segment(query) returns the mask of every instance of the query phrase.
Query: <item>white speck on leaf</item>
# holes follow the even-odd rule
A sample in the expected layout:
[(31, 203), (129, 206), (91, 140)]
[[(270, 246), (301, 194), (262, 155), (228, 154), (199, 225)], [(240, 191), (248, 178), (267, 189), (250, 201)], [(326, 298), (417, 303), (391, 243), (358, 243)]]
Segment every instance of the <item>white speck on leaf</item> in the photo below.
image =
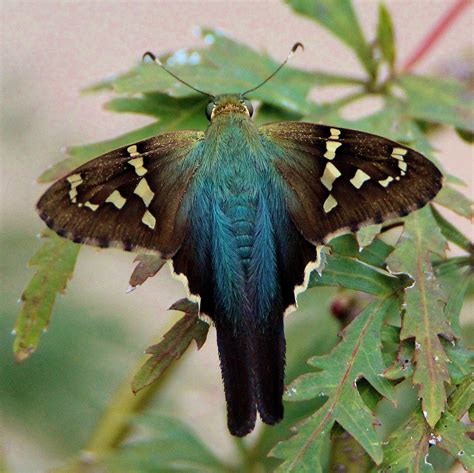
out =
[(417, 349), (417, 350), (421, 348), (421, 344), (417, 342), (415, 344), (415, 349)]

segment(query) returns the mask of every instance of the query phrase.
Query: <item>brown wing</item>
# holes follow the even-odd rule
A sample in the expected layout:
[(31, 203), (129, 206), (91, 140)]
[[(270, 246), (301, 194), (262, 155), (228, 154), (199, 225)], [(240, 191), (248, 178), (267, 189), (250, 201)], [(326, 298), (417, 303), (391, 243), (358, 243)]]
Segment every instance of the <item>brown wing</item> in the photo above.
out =
[(260, 131), (269, 141), (274, 157), (274, 164), (283, 178), (288, 207), (294, 222), (305, 238), (313, 243), (325, 242), (337, 232), (345, 230), (354, 231), (366, 224), (377, 223), (398, 216), (403, 216), (429, 202), (438, 192), (442, 185), (442, 174), (427, 158), (410, 148), (379, 136), (353, 130), (301, 122), (281, 122), (262, 126)]
[(170, 257), (177, 251), (183, 241), (187, 217), (187, 210), (184, 197), (194, 174), (200, 162), (200, 142), (203, 138), (203, 132), (181, 131), (163, 134), (105, 154), (81, 166), (50, 187), (40, 199), (37, 205), (38, 212), (47, 225), (60, 235), (79, 243), (85, 243), (102, 247), (115, 246), (126, 250), (143, 249), (159, 253), (165, 257)]

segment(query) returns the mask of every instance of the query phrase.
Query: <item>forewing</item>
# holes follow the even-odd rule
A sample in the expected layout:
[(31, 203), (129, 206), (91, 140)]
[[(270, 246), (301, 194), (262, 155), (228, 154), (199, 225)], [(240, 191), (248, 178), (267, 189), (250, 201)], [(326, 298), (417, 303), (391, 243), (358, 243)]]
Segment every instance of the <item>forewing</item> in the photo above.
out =
[(203, 138), (203, 133), (195, 131), (180, 131), (160, 135), (105, 154), (81, 166), (50, 187), (40, 199), (37, 205), (38, 212), (47, 225), (60, 235), (79, 243), (85, 243), (102, 247), (115, 246), (129, 251), (143, 249), (159, 253), (164, 257), (169, 257), (177, 251), (183, 240), (187, 218), (186, 193), (193, 176), (200, 163), (200, 142)]
[(261, 126), (260, 130), (272, 155), (274, 164), (287, 185), (285, 190), (288, 208), (295, 224), (306, 239), (314, 243), (325, 242), (337, 232), (347, 230), (355, 231), (363, 225), (382, 222), (393, 217), (403, 216), (429, 202), (438, 192), (442, 185), (442, 174), (429, 160), (414, 150), (393, 141), (374, 135), (353, 130), (301, 122), (282, 122)]

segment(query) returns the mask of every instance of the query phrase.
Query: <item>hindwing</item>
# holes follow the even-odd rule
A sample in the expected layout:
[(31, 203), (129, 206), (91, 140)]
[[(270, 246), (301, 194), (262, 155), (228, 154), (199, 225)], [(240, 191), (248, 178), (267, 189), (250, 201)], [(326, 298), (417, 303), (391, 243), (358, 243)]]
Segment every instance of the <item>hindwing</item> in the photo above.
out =
[(105, 154), (81, 166), (50, 187), (40, 199), (37, 205), (38, 212), (47, 225), (60, 235), (79, 243), (86, 243), (102, 247), (115, 246), (129, 251), (143, 249), (156, 252), (165, 257), (170, 257), (179, 249), (184, 237), (188, 210), (184, 196), (200, 163), (200, 141), (204, 134), (196, 131), (180, 131), (160, 135)]
[(325, 243), (337, 232), (349, 230), (355, 231), (365, 224), (380, 223), (388, 219), (405, 215), (429, 202), (438, 192), (442, 185), (442, 175), (432, 162), (416, 151), (398, 143), (379, 136), (353, 130), (301, 122), (279, 122), (260, 127), (260, 131), (269, 141), (274, 164), (287, 185), (285, 190), (288, 208), (295, 225), (307, 240), (313, 243)]

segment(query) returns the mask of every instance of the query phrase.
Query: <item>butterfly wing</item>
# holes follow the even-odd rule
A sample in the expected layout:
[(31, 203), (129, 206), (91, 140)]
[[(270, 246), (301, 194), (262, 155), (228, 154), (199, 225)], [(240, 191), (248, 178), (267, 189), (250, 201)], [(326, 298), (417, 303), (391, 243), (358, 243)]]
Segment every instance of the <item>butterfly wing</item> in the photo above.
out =
[(274, 164), (285, 182), (287, 203), (292, 218), (302, 235), (312, 243), (327, 242), (335, 233), (348, 230), (354, 231), (366, 224), (378, 223), (391, 218), (405, 215), (429, 202), (438, 192), (442, 185), (442, 174), (430, 161), (416, 151), (398, 143), (372, 134), (346, 129), (301, 122), (279, 122), (260, 127), (260, 132), (270, 141), (274, 158)]
[(47, 225), (60, 235), (79, 243), (86, 243), (102, 247), (115, 246), (129, 251), (143, 249), (156, 252), (166, 258), (177, 252), (183, 240), (186, 227), (188, 207), (185, 195), (194, 174), (200, 163), (200, 144), (204, 134), (196, 131), (180, 131), (160, 135), (105, 154), (81, 166), (50, 187), (40, 199), (37, 205), (38, 212)]

